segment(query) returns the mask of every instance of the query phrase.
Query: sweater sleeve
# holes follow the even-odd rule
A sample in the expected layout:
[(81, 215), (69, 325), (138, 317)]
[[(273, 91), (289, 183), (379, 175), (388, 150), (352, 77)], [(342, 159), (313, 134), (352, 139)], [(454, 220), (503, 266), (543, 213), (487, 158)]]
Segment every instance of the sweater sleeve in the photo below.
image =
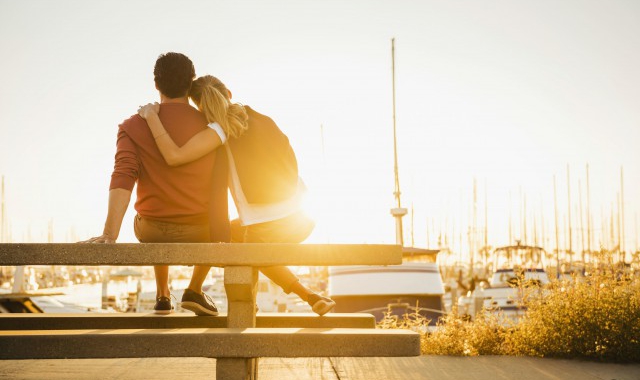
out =
[(121, 188), (132, 191), (135, 184), (138, 178), (140, 165), (136, 148), (134, 143), (121, 126), (118, 132), (117, 139), (114, 169), (112, 175), (109, 189)]

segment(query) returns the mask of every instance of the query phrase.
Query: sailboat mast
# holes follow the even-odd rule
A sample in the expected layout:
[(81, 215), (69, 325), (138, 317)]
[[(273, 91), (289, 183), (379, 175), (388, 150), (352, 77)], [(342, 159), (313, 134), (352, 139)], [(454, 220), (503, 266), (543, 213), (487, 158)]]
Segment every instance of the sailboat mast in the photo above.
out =
[(508, 244), (512, 244), (513, 240), (512, 223), (512, 200), (511, 191), (509, 191), (509, 213), (508, 232)]
[(1, 196), (0, 201), (1, 202), (0, 207), (0, 243), (7, 241), (6, 222), (5, 197), (4, 175), (2, 176)]
[(411, 246), (413, 247), (415, 242), (414, 239), (414, 210), (413, 201), (411, 204)]
[(567, 209), (568, 215), (568, 248), (569, 260), (571, 264), (573, 260), (572, 232), (572, 228), (571, 205), (571, 190), (570, 171), (570, 167), (567, 163), (567, 199), (568, 205)]
[(589, 165), (587, 162), (586, 167), (586, 194), (587, 198), (586, 209), (587, 231), (587, 251), (590, 256), (591, 254), (591, 243), (592, 239), (591, 234), (591, 221), (590, 198), (590, 192), (589, 169)]
[(553, 178), (554, 198), (554, 209), (555, 229), (556, 263), (556, 273), (558, 279), (560, 275), (560, 269), (559, 246), (559, 242), (558, 221), (557, 198), (556, 180), (556, 176), (554, 174)]
[(472, 225), (470, 229), (469, 238), (469, 252), (470, 260), (471, 276), (473, 277), (474, 270), (475, 266), (476, 244), (477, 217), (477, 186), (476, 177), (473, 180), (473, 216)]
[(394, 150), (394, 177), (395, 181), (394, 194), (397, 204), (397, 208), (401, 208), (401, 198), (399, 178), (398, 167), (397, 144), (397, 137), (396, 114), (396, 103), (395, 80), (395, 39), (392, 39), (392, 91), (393, 113), (392, 115), (393, 119), (393, 128)]
[(395, 179), (394, 194), (396, 202), (396, 207), (391, 209), (391, 214), (396, 220), (396, 244), (404, 245), (402, 221), (402, 217), (407, 214), (407, 209), (401, 207), (401, 197), (398, 168), (397, 145), (396, 120), (396, 107), (395, 84), (395, 38), (391, 38), (392, 60), (392, 88), (393, 116), (393, 131), (394, 153), (394, 175)]
[(484, 193), (485, 191), (484, 207), (484, 227), (485, 225), (484, 232), (484, 259), (483, 263), (485, 268), (486, 268), (489, 251), (488, 240), (488, 212), (487, 187), (486, 178), (485, 181), (485, 186)]
[(639, 247), (638, 244), (638, 213), (636, 212), (635, 216), (635, 220), (636, 244), (636, 252), (637, 252)]
[(583, 208), (582, 189), (580, 180), (578, 182), (579, 196), (579, 211), (580, 225), (581, 247), (581, 259), (583, 266), (585, 263), (585, 249), (586, 251), (585, 236), (584, 223)]
[(527, 210), (526, 193), (522, 196), (523, 204), (523, 240), (525, 244), (528, 244), (527, 235)]
[(623, 263), (626, 262), (625, 239), (625, 224), (624, 201), (624, 173), (623, 168), (621, 165), (620, 172), (620, 227), (619, 227), (621, 238), (620, 236), (619, 242), (620, 250)]

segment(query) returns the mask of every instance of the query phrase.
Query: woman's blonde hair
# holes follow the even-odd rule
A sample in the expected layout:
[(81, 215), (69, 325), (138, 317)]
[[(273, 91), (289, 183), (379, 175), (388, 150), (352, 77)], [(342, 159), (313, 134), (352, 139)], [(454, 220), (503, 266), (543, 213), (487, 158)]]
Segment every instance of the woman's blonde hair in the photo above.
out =
[(221, 126), (228, 138), (238, 138), (248, 129), (248, 116), (243, 105), (236, 103), (231, 103), (229, 98), (230, 94), (227, 88), (218, 78), (208, 75), (200, 77), (193, 81), (189, 95), (196, 105), (205, 116), (209, 123), (216, 122)]

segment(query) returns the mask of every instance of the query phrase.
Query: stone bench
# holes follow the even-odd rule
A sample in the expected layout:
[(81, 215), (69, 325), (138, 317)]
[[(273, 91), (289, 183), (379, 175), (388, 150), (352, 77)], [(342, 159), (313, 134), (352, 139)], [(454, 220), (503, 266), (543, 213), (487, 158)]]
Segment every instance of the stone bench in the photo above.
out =
[(419, 335), (406, 330), (359, 329), (338, 328), (330, 329), (310, 328), (253, 328), (239, 329), (217, 328), (188, 328), (184, 329), (113, 329), (79, 330), (16, 330), (0, 331), (0, 359), (50, 359), (75, 358), (178, 357), (245, 358), (270, 357), (336, 357), (340, 356), (359, 357), (415, 356), (419, 355)]
[(204, 356), (217, 358), (216, 367), (217, 377), (221, 379), (254, 379), (257, 372), (257, 357), (415, 356), (420, 354), (420, 338), (418, 333), (401, 330), (393, 330), (334, 328), (257, 328), (256, 303), (258, 268), (272, 266), (398, 265), (402, 263), (402, 251), (399, 245), (336, 244), (290, 244), (158, 243), (122, 244), (0, 244), (0, 265), (99, 265), (122, 266), (165, 265), (210, 265), (224, 268), (224, 282), (228, 305), (225, 328), (177, 328), (39, 330), (7, 330), (0, 333), (0, 346), (6, 358), (31, 358), (62, 357), (103, 358), (118, 352), (119, 357), (168, 356)]
[(52, 243), (0, 243), (0, 266), (38, 265), (124, 266), (181, 265), (209, 265), (218, 267), (237, 266), (259, 267), (274, 266), (329, 266), (352, 265), (398, 265), (402, 263), (402, 251), (400, 246), (392, 245), (346, 244), (306, 244), (214, 243), (128, 243), (106, 244)]
[[(67, 314), (39, 313), (0, 313), (0, 330), (59, 330), (82, 329), (168, 329), (191, 328), (227, 328), (227, 316), (223, 312), (218, 316), (195, 316), (190, 313), (177, 313), (169, 315), (160, 316), (150, 313), (71, 313)], [(256, 314), (256, 327), (261, 328), (375, 328), (376, 321), (373, 315), (364, 313), (330, 313), (322, 317), (309, 313), (260, 313)]]

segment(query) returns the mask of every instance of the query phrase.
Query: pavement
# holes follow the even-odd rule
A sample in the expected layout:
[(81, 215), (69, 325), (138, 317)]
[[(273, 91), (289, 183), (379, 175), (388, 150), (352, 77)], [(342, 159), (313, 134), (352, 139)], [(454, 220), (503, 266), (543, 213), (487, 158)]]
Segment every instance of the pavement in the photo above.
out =
[[(597, 363), (575, 360), (564, 360), (528, 357), (496, 356), (462, 357), (443, 356), (422, 356), (399, 358), (260, 358), (258, 379), (263, 380), (378, 380), (504, 380), (508, 379), (523, 380), (640, 380), (640, 363), (628, 364)], [(215, 359), (201, 358), (132, 358), (128, 359), (68, 359), (46, 360), (0, 360), (0, 379), (38, 379), (69, 380), (78, 379), (97, 380), (101, 379), (138, 380), (142, 379), (181, 380), (215, 379)]]

